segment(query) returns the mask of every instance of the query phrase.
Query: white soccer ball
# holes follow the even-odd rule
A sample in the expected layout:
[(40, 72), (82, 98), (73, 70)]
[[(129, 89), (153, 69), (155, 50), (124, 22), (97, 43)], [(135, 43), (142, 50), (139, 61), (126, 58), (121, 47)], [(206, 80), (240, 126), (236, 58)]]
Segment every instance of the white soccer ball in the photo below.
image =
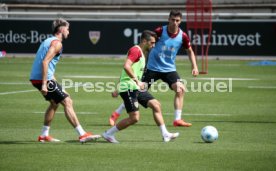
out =
[(203, 141), (207, 143), (211, 143), (217, 140), (218, 138), (218, 132), (216, 128), (212, 126), (204, 126), (206, 127), (202, 128), (201, 133), (201, 137)]

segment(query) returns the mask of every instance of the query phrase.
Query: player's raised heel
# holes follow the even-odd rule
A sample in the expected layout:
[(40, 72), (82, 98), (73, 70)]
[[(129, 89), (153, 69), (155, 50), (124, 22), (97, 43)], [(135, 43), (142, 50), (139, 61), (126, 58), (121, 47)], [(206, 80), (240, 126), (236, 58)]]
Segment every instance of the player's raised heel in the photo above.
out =
[(178, 131), (177, 133), (170, 133), (163, 136), (163, 140), (164, 142), (168, 142), (172, 140), (177, 138), (179, 135)]
[(119, 143), (115, 138), (115, 136), (113, 135), (108, 135), (106, 132), (102, 134), (102, 137), (107, 141), (111, 143)]
[(38, 139), (39, 142), (59, 142), (61, 141), (50, 136), (39, 136)]
[(173, 123), (174, 126), (176, 127), (180, 126), (178, 127), (188, 127), (192, 126), (192, 124), (184, 121), (185, 120), (179, 119), (181, 120), (175, 120)]
[(115, 125), (118, 118), (119, 118), (120, 114), (116, 113), (118, 112), (113, 112), (109, 119), (109, 123), (112, 127), (113, 126)]
[(88, 132), (83, 135), (79, 137), (79, 141), (82, 143), (84, 143), (92, 140), (96, 140), (102, 136), (98, 135), (93, 135), (92, 133)]

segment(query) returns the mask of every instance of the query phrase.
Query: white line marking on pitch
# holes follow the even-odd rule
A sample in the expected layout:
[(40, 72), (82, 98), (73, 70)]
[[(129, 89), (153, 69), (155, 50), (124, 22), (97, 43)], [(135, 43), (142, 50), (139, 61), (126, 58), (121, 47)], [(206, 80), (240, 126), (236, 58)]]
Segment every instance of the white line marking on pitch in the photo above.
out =
[(227, 81), (231, 79), (231, 80), (236, 81), (251, 81), (258, 80), (260, 79), (250, 78), (193, 78), (191, 79), (198, 80), (214, 80), (223, 81)]
[(7, 95), (12, 94), (23, 93), (36, 91), (38, 90), (21, 90), (23, 91), (19, 91), (5, 92), (1, 92), (0, 95)]
[[(183, 116), (230, 116), (233, 114), (183, 114)], [(163, 115), (175, 115), (172, 113), (163, 113)]]
[(89, 65), (93, 64), (100, 65), (123, 65), (123, 61), (121, 62), (63, 62), (60, 64), (75, 65)]
[(120, 77), (116, 76), (103, 76), (89, 75), (67, 75), (62, 77), (69, 78), (96, 78), (107, 79), (116, 78), (116, 79)]
[(248, 88), (255, 89), (276, 89), (276, 86), (248, 86)]
[(0, 85), (31, 85), (31, 83), (27, 82), (0, 82)]
[[(76, 114), (88, 115), (93, 114), (91, 115), (98, 114), (98, 112), (76, 112)], [(32, 112), (35, 114), (43, 114), (46, 112)], [(64, 114), (64, 112), (55, 112), (59, 114)]]

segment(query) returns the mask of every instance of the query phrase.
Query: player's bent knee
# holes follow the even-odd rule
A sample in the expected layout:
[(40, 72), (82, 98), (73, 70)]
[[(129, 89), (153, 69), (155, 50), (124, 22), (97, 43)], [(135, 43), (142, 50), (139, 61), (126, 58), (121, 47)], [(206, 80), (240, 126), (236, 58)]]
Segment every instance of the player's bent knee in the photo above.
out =
[(73, 101), (70, 97), (66, 97), (62, 102), (63, 105), (66, 106), (72, 106), (73, 105)]
[(154, 99), (149, 101), (149, 105), (148, 106), (154, 110), (156, 111), (161, 109), (161, 104), (158, 100)]
[(181, 95), (183, 95), (185, 92), (185, 88), (183, 84), (184, 83), (178, 82), (177, 82), (172, 85), (172, 89), (174, 90), (176, 94)]
[(134, 124), (138, 122), (139, 120), (139, 118), (132, 118), (132, 124)]
[(130, 115), (131, 124), (134, 124), (138, 122), (140, 118), (139, 115), (140, 114), (135, 114), (131, 116)]
[(130, 118), (130, 125), (132, 125), (136, 124), (139, 120), (139, 118)]

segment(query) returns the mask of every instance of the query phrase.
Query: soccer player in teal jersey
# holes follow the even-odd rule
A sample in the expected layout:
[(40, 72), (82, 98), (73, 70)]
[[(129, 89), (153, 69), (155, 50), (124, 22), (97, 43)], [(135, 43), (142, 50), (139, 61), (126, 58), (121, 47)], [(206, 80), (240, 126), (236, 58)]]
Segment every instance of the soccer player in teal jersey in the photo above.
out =
[(100, 135), (93, 135), (90, 133), (85, 131), (80, 124), (72, 105), (72, 100), (68, 94), (62, 90), (61, 86), (56, 80), (54, 76), (56, 65), (58, 62), (62, 53), (63, 46), (62, 45), (62, 41), (68, 37), (69, 33), (69, 24), (66, 20), (62, 19), (58, 19), (52, 22), (52, 27), (53, 35), (42, 42), (38, 50), (33, 64), (32, 69), (30, 76), (30, 80), (34, 87), (36, 87), (42, 94), (46, 100), (50, 102), (49, 106), (45, 113), (44, 122), (41, 135), (37, 138), (39, 142), (56, 142), (61, 141), (54, 138), (49, 135), (50, 125), (54, 117), (56, 111), (59, 105), (59, 103), (63, 105), (66, 118), (75, 129), (79, 135), (79, 141), (83, 143), (100, 137)]

